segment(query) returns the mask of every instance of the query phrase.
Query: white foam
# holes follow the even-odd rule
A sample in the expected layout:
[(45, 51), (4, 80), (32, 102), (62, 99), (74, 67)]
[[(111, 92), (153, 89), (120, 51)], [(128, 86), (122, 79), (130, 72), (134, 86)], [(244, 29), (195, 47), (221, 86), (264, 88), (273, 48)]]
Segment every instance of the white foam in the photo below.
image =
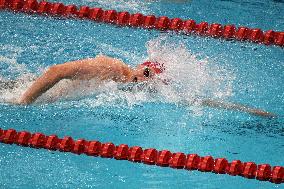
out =
[(170, 85), (160, 85), (165, 88), (162, 90), (161, 95), (173, 101), (180, 100), (184, 100), (191, 101), (196, 100), (196, 97), (202, 97), (224, 99), (232, 95), (232, 85), (235, 78), (234, 74), (227, 69), (224, 65), (219, 65), (218, 62), (197, 58), (197, 56), (191, 53), (189, 49), (181, 42), (177, 43), (170, 40), (166, 37), (162, 37), (152, 40), (147, 43), (147, 47), (150, 60), (156, 61), (164, 64), (166, 68), (165, 72), (160, 77), (170, 81)]
[[(19, 64), (17, 61), (18, 58), (24, 50), (21, 48), (16, 46), (8, 45), (0, 45), (0, 53), (5, 55), (0, 55), (0, 67), (2, 68), (0, 74), (0, 83), (7, 83), (8, 87), (11, 83), (14, 87), (9, 87), (2, 89), (0, 89), (0, 102), (11, 102), (13, 103), (17, 101), (22, 93), (24, 92), (29, 85), (31, 85), (33, 79), (34, 79), (35, 75), (28, 70), (25, 64)], [(16, 81), (16, 83), (10, 82), (12, 81)]]
[(87, 2), (95, 2), (99, 4), (102, 7), (109, 9), (115, 9), (115, 10), (119, 9), (127, 11), (136, 12), (140, 12), (144, 14), (150, 13), (149, 12), (151, 2), (136, 0), (84, 0)]
[[(162, 36), (149, 41), (146, 45), (147, 50), (150, 60), (157, 61), (164, 64), (166, 70), (155, 79), (146, 84), (142, 83), (136, 86), (127, 85), (123, 86), (112, 81), (108, 82), (100, 83), (92, 80), (88, 81), (77, 81), (63, 80), (56, 85), (45, 94), (38, 99), (37, 103), (53, 102), (61, 99), (61, 103), (70, 103), (70, 100), (78, 100), (77, 105), (92, 107), (103, 106), (131, 106), (148, 102), (157, 102), (181, 104), (191, 104), (198, 103), (199, 97), (225, 99), (233, 94), (233, 88), (234, 74), (227, 68), (223, 65), (219, 65), (218, 62), (207, 59), (200, 59), (189, 50), (184, 43), (180, 42), (177, 43), (172, 41), (169, 38)], [(31, 79), (36, 76), (27, 70), (24, 66), (20, 66), (17, 62), (17, 58), (11, 59), (3, 56), (1, 62), (5, 62), (11, 68), (24, 73), (17, 78), (18, 84), (12, 89), (4, 89), (0, 90), (0, 102), (14, 101), (19, 98), (22, 93), (32, 84)], [(111, 45), (101, 44), (105, 47), (105, 54), (109, 51), (116, 51), (122, 53), (122, 55), (134, 61), (144, 59), (143, 55), (126, 52), (118, 48)], [(163, 82), (163, 80), (169, 81), (167, 86)], [(129, 87), (133, 90), (122, 90)], [(1, 80), (4, 81), (3, 75)]]

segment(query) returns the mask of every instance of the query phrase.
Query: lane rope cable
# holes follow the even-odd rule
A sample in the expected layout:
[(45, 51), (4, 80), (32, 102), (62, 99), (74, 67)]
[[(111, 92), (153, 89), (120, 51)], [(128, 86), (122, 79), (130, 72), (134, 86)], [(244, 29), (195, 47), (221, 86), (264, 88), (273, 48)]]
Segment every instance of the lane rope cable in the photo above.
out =
[(15, 144), (22, 146), (39, 149), (41, 148), (51, 150), (57, 150), (63, 152), (69, 152), (80, 155), (81, 154), (85, 154), (89, 156), (99, 156), (103, 158), (113, 158), (117, 160), (127, 160), (133, 162), (138, 162), (150, 165), (155, 165), (163, 167), (169, 167), (178, 169), (195, 170), (203, 172), (212, 172), (218, 174), (227, 174), (233, 176), (240, 176), (251, 179), (257, 179), (263, 181), (269, 181), (273, 183), (279, 184), (284, 182), (284, 166), (272, 166), (268, 164), (257, 164), (253, 162), (243, 162), (239, 160), (234, 160), (230, 162), (225, 158), (214, 158), (211, 156), (206, 156), (202, 157), (197, 154), (187, 154), (180, 152), (171, 152), (168, 150), (159, 150), (152, 148), (144, 149), (139, 146), (130, 147), (126, 144), (115, 145), (112, 142), (102, 143), (98, 141), (90, 141), (83, 139), (73, 140), (73, 138), (69, 136), (62, 137), (62, 139), (55, 135), (50, 135), (48, 136), (38, 132), (34, 133), (23, 131), (18, 132), (14, 129), (2, 130), (0, 127), (0, 142), (7, 144)]
[(258, 28), (252, 28), (241, 26), (237, 28), (233, 25), (222, 25), (218, 23), (214, 23), (210, 24), (206, 22), (196, 23), (196, 21), (191, 19), (187, 20), (183, 20), (179, 18), (175, 18), (171, 19), (166, 16), (157, 17), (154, 15), (145, 15), (138, 13), (131, 14), (127, 11), (119, 12), (115, 10), (104, 10), (101, 8), (93, 8), (86, 6), (81, 6), (78, 9), (76, 5), (65, 5), (59, 2), (53, 3), (45, 1), (39, 2), (35, 0), (0, 0), (0, 9), (11, 10), (17, 12), (24, 12), (30, 14), (37, 14), (53, 16), (59, 16), (73, 18), (77, 18), (93, 20), (99, 22), (114, 24), (121, 26), (139, 27), (139, 28), (173, 31), (177, 33), (189, 35), (192, 34), (208, 37), (219, 38), (230, 40), (246, 41), (268, 45), (284, 46), (284, 31), (277, 31), (271, 30), (263, 31)]

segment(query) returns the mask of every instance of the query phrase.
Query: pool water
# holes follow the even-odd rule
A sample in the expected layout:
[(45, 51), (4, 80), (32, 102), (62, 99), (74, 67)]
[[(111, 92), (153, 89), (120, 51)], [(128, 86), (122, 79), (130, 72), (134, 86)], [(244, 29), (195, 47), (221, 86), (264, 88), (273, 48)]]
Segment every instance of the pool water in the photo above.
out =
[[(129, 28), (125, 28), (83, 20), (78, 20), (54, 18), (0, 11), (0, 82), (16, 80), (17, 84), (11, 89), (0, 89), (0, 120), (2, 129), (13, 128), (17, 130), (25, 130), (47, 134), (56, 134), (61, 137), (69, 135), (75, 139), (82, 138), (118, 144), (138, 145), (146, 148), (167, 149), (174, 152), (196, 153), (202, 156), (225, 157), (229, 160), (253, 161), (259, 164), (264, 163), (283, 166), (284, 140), (284, 102), (283, 73), (284, 69), (283, 48), (256, 44), (192, 36), (188, 36)], [(48, 151), (41, 149), (33, 149), (0, 143), (0, 188), (174, 188), (284, 188), (283, 186), (251, 179), (195, 171), (179, 170), (123, 161)], [(144, 90), (122, 91), (117, 83), (109, 82), (99, 85), (94, 81), (82, 83), (76, 88), (72, 82), (63, 81), (47, 94), (41, 97), (34, 106), (20, 106), (9, 103), (16, 100), (40, 73), (51, 65), (98, 55), (103, 54), (121, 59), (133, 67), (150, 57), (164, 62), (167, 68), (166, 73), (160, 76), (171, 79), (171, 84), (166, 86), (154, 81)], [(73, 3), (80, 5), (99, 6), (105, 9), (115, 9), (119, 11), (140, 12), (145, 14), (166, 15), (170, 17), (191, 18), (198, 22), (203, 21), (242, 25), (282, 31), (284, 30), (284, 3), (280, 1), (216, 1), (212, 3), (205, 1), (124, 1), (83, 1), (67, 0), (64, 4)], [(277, 118), (262, 118), (240, 112), (208, 108), (191, 104), (197, 96), (244, 104), (263, 109), (277, 114)], [(155, 88), (156, 92), (146, 90), (151, 86)]]

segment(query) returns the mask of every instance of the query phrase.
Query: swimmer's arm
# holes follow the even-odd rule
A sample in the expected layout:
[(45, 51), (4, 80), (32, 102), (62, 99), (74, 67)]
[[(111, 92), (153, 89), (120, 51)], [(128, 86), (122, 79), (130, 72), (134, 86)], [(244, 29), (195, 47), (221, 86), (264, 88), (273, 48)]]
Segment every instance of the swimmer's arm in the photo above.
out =
[(29, 104), (33, 103), (36, 99), (44, 93), (51, 88), (62, 79), (67, 79), (71, 78), (75, 76), (79, 73), (79, 66), (72, 65), (72, 63), (66, 63), (64, 64), (51, 66), (44, 74), (37, 79), (36, 80), (32, 85), (22, 96), (19, 102), (21, 104)]
[(249, 113), (255, 115), (265, 117), (276, 117), (276, 115), (272, 113), (264, 111), (264, 110), (253, 108), (244, 105), (232, 103), (226, 103), (224, 102), (207, 99), (204, 100), (202, 100), (201, 104), (205, 106), (217, 108), (219, 108), (231, 110), (235, 110)]

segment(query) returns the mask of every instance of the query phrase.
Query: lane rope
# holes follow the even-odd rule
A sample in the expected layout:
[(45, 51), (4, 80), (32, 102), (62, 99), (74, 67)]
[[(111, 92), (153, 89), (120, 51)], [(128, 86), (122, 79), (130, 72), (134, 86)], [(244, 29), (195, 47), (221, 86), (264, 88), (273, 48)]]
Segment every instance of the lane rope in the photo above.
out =
[(57, 16), (86, 19), (123, 26), (138, 27), (148, 29), (175, 31), (182, 34), (194, 34), (196, 35), (231, 40), (246, 41), (268, 45), (284, 46), (284, 31), (277, 31), (271, 30), (263, 31), (258, 28), (251, 28), (243, 26), (236, 28), (235, 25), (222, 25), (218, 23), (214, 23), (210, 24), (206, 22), (196, 23), (196, 21), (191, 19), (187, 20), (183, 20), (179, 18), (175, 18), (171, 19), (166, 16), (157, 17), (154, 15), (144, 15), (140, 13), (131, 14), (125, 11), (121, 12), (117, 12), (116, 10), (104, 10), (101, 8), (93, 8), (86, 6), (80, 6), (80, 9), (75, 5), (65, 5), (59, 2), (53, 3), (45, 1), (39, 2), (35, 0), (0, 0), (0, 9), (4, 9), (19, 12), (24, 12), (30, 14), (37, 14), (53, 16)]
[(180, 152), (171, 152), (168, 150), (159, 150), (152, 148), (144, 149), (139, 146), (130, 147), (126, 144), (115, 145), (112, 142), (102, 143), (98, 141), (90, 141), (83, 139), (73, 140), (73, 138), (69, 136), (62, 137), (62, 139), (55, 135), (50, 135), (48, 136), (38, 132), (34, 133), (23, 131), (18, 132), (14, 129), (2, 130), (0, 127), (0, 142), (7, 144), (15, 144), (22, 146), (39, 149), (41, 148), (51, 150), (57, 150), (63, 152), (70, 152), (78, 155), (83, 154), (90, 156), (95, 156), (105, 158), (113, 158), (117, 160), (127, 160), (133, 162), (138, 162), (150, 165), (154, 165), (164, 167), (169, 167), (178, 169), (195, 170), (203, 172), (212, 172), (218, 174), (227, 174), (233, 176), (240, 176), (251, 179), (257, 179), (263, 181), (269, 181), (273, 183), (279, 184), (284, 182), (284, 166), (272, 166), (268, 164), (257, 164), (253, 162), (242, 162), (239, 160), (234, 160), (230, 162), (225, 158), (214, 158), (211, 156), (206, 156), (202, 157), (197, 154), (187, 154)]
[[(50, 150), (58, 150), (62, 152), (69, 152), (77, 154), (85, 154), (91, 156), (98, 156), (106, 158), (114, 158), (118, 160), (128, 160), (134, 162), (141, 162), (147, 164), (180, 169), (197, 170), (204, 172), (213, 172), (219, 174), (228, 174), (234, 176), (238, 175), (247, 178), (254, 178), (260, 180), (269, 181), (275, 183), (284, 183), (284, 166), (276, 166), (272, 167), (268, 164), (262, 164), (258, 165), (253, 162), (242, 162), (238, 159), (231, 162), (224, 158), (217, 158), (215, 159), (211, 156), (202, 157), (197, 154), (186, 154), (181, 152), (173, 153), (167, 150), (159, 151), (153, 148), (147, 149), (143, 149), (138, 146), (130, 147), (126, 144), (121, 144), (117, 146), (110, 142), (106, 143), (102, 143), (98, 141), (88, 141), (84, 139), (79, 139), (74, 141), (71, 137), (67, 136), (61, 139), (54, 135), (47, 136), (41, 133), (32, 133), (25, 131), (18, 132), (14, 129), (2, 130), (0, 127), (0, 142), (8, 144), (16, 144), (22, 146), (27, 146), (33, 148), (44, 148)], [(193, 20), (183, 20), (179, 18), (175, 18), (171, 19), (165, 16), (157, 17), (153, 15), (144, 15), (140, 13), (131, 14), (128, 12), (118, 12), (114, 10), (104, 10), (101, 8), (91, 8), (87, 6), (82, 6), (78, 9), (76, 5), (68, 5), (66, 6), (62, 3), (38, 2), (35, 0), (0, 0), (0, 9), (12, 10), (18, 12), (23, 12), (31, 14), (37, 14), (53, 16), (62, 16), (68, 18), (77, 18), (94, 20), (94, 21), (120, 25), (150, 29), (175, 31), (179, 33), (188, 34), (193, 34), (210, 37), (228, 39), (234, 39), (242, 41), (246, 40), (252, 42), (268, 45), (284, 46), (284, 32), (278, 32), (271, 30), (264, 32), (260, 29), (254, 29), (246, 27), (241, 27), (237, 28), (233, 25), (227, 25), (223, 26), (217, 23), (209, 24), (206, 22), (197, 23)]]

